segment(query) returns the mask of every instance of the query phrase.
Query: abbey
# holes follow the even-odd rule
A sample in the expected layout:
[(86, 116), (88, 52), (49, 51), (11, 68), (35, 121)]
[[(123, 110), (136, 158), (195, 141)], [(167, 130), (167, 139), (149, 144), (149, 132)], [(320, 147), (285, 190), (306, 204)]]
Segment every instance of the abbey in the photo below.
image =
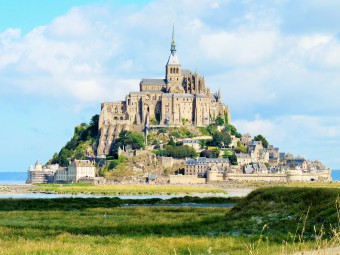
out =
[(228, 107), (223, 104), (220, 91), (216, 93), (211, 93), (205, 82), (204, 77), (198, 75), (197, 71), (194, 73), (187, 69), (182, 69), (180, 62), (176, 53), (176, 44), (173, 30), (171, 44), (170, 55), (166, 65), (164, 79), (142, 79), (139, 85), (139, 92), (131, 92), (126, 96), (125, 101), (113, 102), (106, 102), (101, 104), (101, 110), (99, 122), (99, 129), (100, 135), (99, 144), (97, 150), (97, 155), (101, 155), (108, 154), (113, 141), (119, 134), (123, 130), (138, 130), (143, 131), (146, 127), (159, 127), (189, 125), (198, 126), (206, 126), (214, 122), (218, 116), (230, 123), (230, 115)]

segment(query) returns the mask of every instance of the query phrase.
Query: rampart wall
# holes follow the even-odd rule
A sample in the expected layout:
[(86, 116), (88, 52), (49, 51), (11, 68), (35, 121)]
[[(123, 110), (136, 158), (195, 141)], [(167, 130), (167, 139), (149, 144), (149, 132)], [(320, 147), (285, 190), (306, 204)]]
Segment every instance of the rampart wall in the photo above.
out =
[(170, 175), (170, 183), (173, 184), (205, 184), (206, 182), (206, 178), (198, 178), (197, 176), (183, 175)]

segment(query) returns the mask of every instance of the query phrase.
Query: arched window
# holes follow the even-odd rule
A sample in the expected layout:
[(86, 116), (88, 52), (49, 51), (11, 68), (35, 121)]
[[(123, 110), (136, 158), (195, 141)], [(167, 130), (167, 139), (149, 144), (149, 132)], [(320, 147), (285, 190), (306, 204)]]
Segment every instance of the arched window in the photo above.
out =
[(171, 69), (170, 67), (170, 73), (174, 72), (173, 71), (172, 67)]

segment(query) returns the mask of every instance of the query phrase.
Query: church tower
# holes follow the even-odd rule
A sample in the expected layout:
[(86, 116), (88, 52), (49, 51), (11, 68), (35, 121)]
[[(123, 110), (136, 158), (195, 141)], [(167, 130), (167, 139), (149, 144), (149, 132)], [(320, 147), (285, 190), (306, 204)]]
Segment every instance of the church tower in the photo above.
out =
[[(168, 90), (171, 92), (175, 92), (180, 93), (183, 89), (182, 85), (182, 81), (181, 66), (178, 58), (176, 52), (176, 45), (174, 33), (174, 28), (173, 26), (172, 36), (171, 47), (170, 51), (171, 51), (166, 67), (166, 79), (168, 83)], [(177, 92), (177, 90), (181, 90), (179, 91)]]

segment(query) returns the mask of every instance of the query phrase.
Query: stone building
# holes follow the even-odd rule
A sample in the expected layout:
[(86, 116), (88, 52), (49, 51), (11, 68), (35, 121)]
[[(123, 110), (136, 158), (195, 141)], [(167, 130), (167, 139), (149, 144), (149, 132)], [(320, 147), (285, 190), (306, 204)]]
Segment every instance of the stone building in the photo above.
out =
[(59, 167), (58, 163), (53, 165), (44, 166), (38, 161), (37, 160), (34, 166), (31, 165), (28, 170), (28, 177), (26, 181), (26, 183), (36, 184), (39, 183), (53, 183), (54, 181), (54, 176), (56, 171)]
[(238, 165), (242, 166), (245, 165), (250, 164), (252, 161), (252, 159), (250, 155), (251, 154), (245, 153), (240, 152), (242, 153), (237, 153), (235, 154), (237, 158), (237, 161)]
[(225, 158), (214, 158), (198, 157), (200, 158), (190, 159), (186, 161), (185, 170), (184, 174), (186, 175), (190, 175), (205, 176), (205, 175), (209, 169), (214, 166), (214, 168), (218, 169), (218, 172), (225, 172), (228, 168), (230, 164), (229, 163), (229, 159)]
[(89, 160), (75, 160), (70, 163), (70, 164), (67, 169), (67, 182), (77, 182), (82, 178), (94, 178), (95, 176), (95, 172), (96, 168), (93, 163)]
[(126, 96), (125, 101), (102, 103), (99, 124), (99, 131), (100, 135), (99, 144), (97, 151), (97, 155), (101, 155), (108, 154), (113, 141), (119, 134), (123, 130), (144, 130), (149, 123), (153, 126), (157, 127), (191, 125), (200, 127), (208, 125), (216, 120), (219, 116), (227, 120), (230, 124), (230, 115), (228, 107), (222, 103), (222, 96), (220, 90), (216, 93), (211, 93), (209, 88), (206, 86), (204, 77), (198, 75), (197, 71), (193, 72), (187, 69), (183, 69), (177, 55), (176, 44), (173, 31), (169, 58), (165, 67), (165, 78), (161, 79), (142, 79), (139, 85), (139, 92), (131, 92)]
[(58, 169), (57, 169), (55, 173), (55, 178), (54, 182), (59, 183), (67, 183), (68, 181), (68, 168), (66, 167), (62, 167)]
[(199, 140), (191, 139), (183, 139), (182, 141), (182, 145), (186, 145), (191, 147), (195, 149), (197, 151), (201, 150), (201, 146)]

